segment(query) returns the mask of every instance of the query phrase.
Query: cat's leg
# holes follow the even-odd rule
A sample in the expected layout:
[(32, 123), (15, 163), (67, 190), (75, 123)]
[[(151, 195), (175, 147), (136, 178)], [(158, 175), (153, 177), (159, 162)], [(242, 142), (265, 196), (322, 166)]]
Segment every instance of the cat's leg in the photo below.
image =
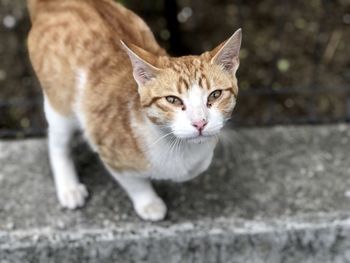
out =
[(85, 186), (79, 182), (78, 176), (77, 176), (73, 162), (70, 155), (70, 141), (76, 128), (76, 121), (71, 117), (67, 117), (60, 114), (52, 108), (47, 98), (46, 97), (44, 105), (46, 118), (49, 126), (48, 132), (49, 155), (58, 199), (62, 206), (70, 209), (74, 209), (83, 206), (88, 195), (88, 193)]
[(135, 175), (133, 172), (132, 174), (126, 173), (118, 173), (110, 170), (113, 176), (126, 191), (132, 202), (135, 210), (138, 215), (144, 220), (157, 221), (164, 219), (166, 215), (167, 208), (164, 202), (157, 194), (153, 188), (149, 179)]

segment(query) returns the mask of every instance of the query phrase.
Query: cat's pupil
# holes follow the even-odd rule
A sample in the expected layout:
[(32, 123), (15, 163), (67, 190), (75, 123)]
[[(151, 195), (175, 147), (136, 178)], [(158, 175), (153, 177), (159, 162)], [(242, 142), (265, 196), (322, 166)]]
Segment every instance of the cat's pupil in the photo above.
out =
[(173, 104), (175, 102), (175, 98), (171, 96), (167, 97), (166, 96), (167, 101)]
[(213, 96), (214, 98), (218, 98), (221, 94), (221, 91), (219, 90), (215, 91), (214, 90)]
[(221, 90), (217, 90), (213, 92), (209, 95), (208, 100), (208, 101), (212, 101), (220, 97), (222, 93), (222, 92)]

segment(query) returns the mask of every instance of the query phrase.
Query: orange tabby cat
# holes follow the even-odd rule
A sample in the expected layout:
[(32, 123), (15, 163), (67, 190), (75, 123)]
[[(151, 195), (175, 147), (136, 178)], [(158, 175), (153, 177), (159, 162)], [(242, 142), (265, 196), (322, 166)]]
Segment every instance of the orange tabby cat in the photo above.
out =
[(162, 220), (166, 214), (166, 206), (150, 184), (150, 178), (167, 179), (178, 181), (189, 180), (206, 170), (210, 164), (217, 141), (217, 136), (235, 106), (238, 89), (235, 74), (239, 64), (239, 52), (241, 40), (241, 30), (236, 31), (233, 36), (213, 50), (198, 56), (188, 56), (176, 58), (169, 57), (157, 43), (148, 26), (135, 14), (111, 0), (29, 0), (32, 28), (29, 35), (28, 44), (31, 61), (43, 89), (45, 113), (49, 126), (49, 152), (58, 198), (62, 206), (72, 209), (82, 206), (88, 194), (84, 185), (80, 183), (70, 156), (69, 142), (75, 129), (82, 131), (89, 144), (99, 155), (108, 170), (126, 191), (131, 199), (138, 215), (145, 220)]

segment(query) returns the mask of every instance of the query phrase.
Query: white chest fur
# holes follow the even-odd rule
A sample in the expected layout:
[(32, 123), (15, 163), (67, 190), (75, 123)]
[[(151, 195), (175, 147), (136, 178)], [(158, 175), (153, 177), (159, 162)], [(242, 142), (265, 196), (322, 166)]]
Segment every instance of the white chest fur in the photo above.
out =
[(170, 135), (162, 138), (163, 134), (151, 129), (148, 133), (143, 134), (146, 141), (145, 150), (147, 157), (151, 164), (151, 169), (147, 172), (147, 176), (156, 179), (167, 179), (175, 181), (184, 181), (189, 180), (197, 176), (208, 168), (211, 162), (213, 156), (213, 152), (216, 145), (217, 139), (213, 138), (207, 139), (201, 143), (191, 143), (184, 141), (176, 141), (175, 138)]

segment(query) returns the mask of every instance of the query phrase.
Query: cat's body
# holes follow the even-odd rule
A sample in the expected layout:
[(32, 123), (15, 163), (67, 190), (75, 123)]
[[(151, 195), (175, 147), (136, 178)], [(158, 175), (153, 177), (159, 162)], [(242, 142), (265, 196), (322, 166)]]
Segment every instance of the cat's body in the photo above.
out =
[[(163, 49), (158, 46), (151, 31), (140, 18), (120, 5), (108, 0), (29, 0), (29, 7), (33, 24), (28, 41), (29, 51), (31, 60), (44, 92), (45, 112), (49, 126), (49, 151), (59, 200), (63, 206), (73, 209), (83, 205), (87, 194), (85, 187), (79, 181), (69, 154), (69, 142), (75, 130), (81, 130), (91, 146), (99, 155), (109, 171), (126, 190), (133, 202), (137, 213), (144, 219), (157, 220), (164, 218), (166, 211), (166, 206), (153, 190), (148, 178), (169, 179), (176, 181), (183, 181), (193, 178), (207, 169), (210, 164), (217, 140), (216, 135), (233, 109), (237, 92), (237, 85), (234, 74), (238, 66), (238, 55), (240, 40), (240, 34), (212, 52), (205, 53), (199, 57), (192, 56), (177, 58), (169, 58)], [(229, 55), (221, 53), (231, 42), (234, 49), (231, 61), (226, 61)], [(213, 98), (213, 86), (222, 85)], [(222, 56), (225, 64), (212, 62)], [(121, 45), (120, 40), (133, 44)]]

